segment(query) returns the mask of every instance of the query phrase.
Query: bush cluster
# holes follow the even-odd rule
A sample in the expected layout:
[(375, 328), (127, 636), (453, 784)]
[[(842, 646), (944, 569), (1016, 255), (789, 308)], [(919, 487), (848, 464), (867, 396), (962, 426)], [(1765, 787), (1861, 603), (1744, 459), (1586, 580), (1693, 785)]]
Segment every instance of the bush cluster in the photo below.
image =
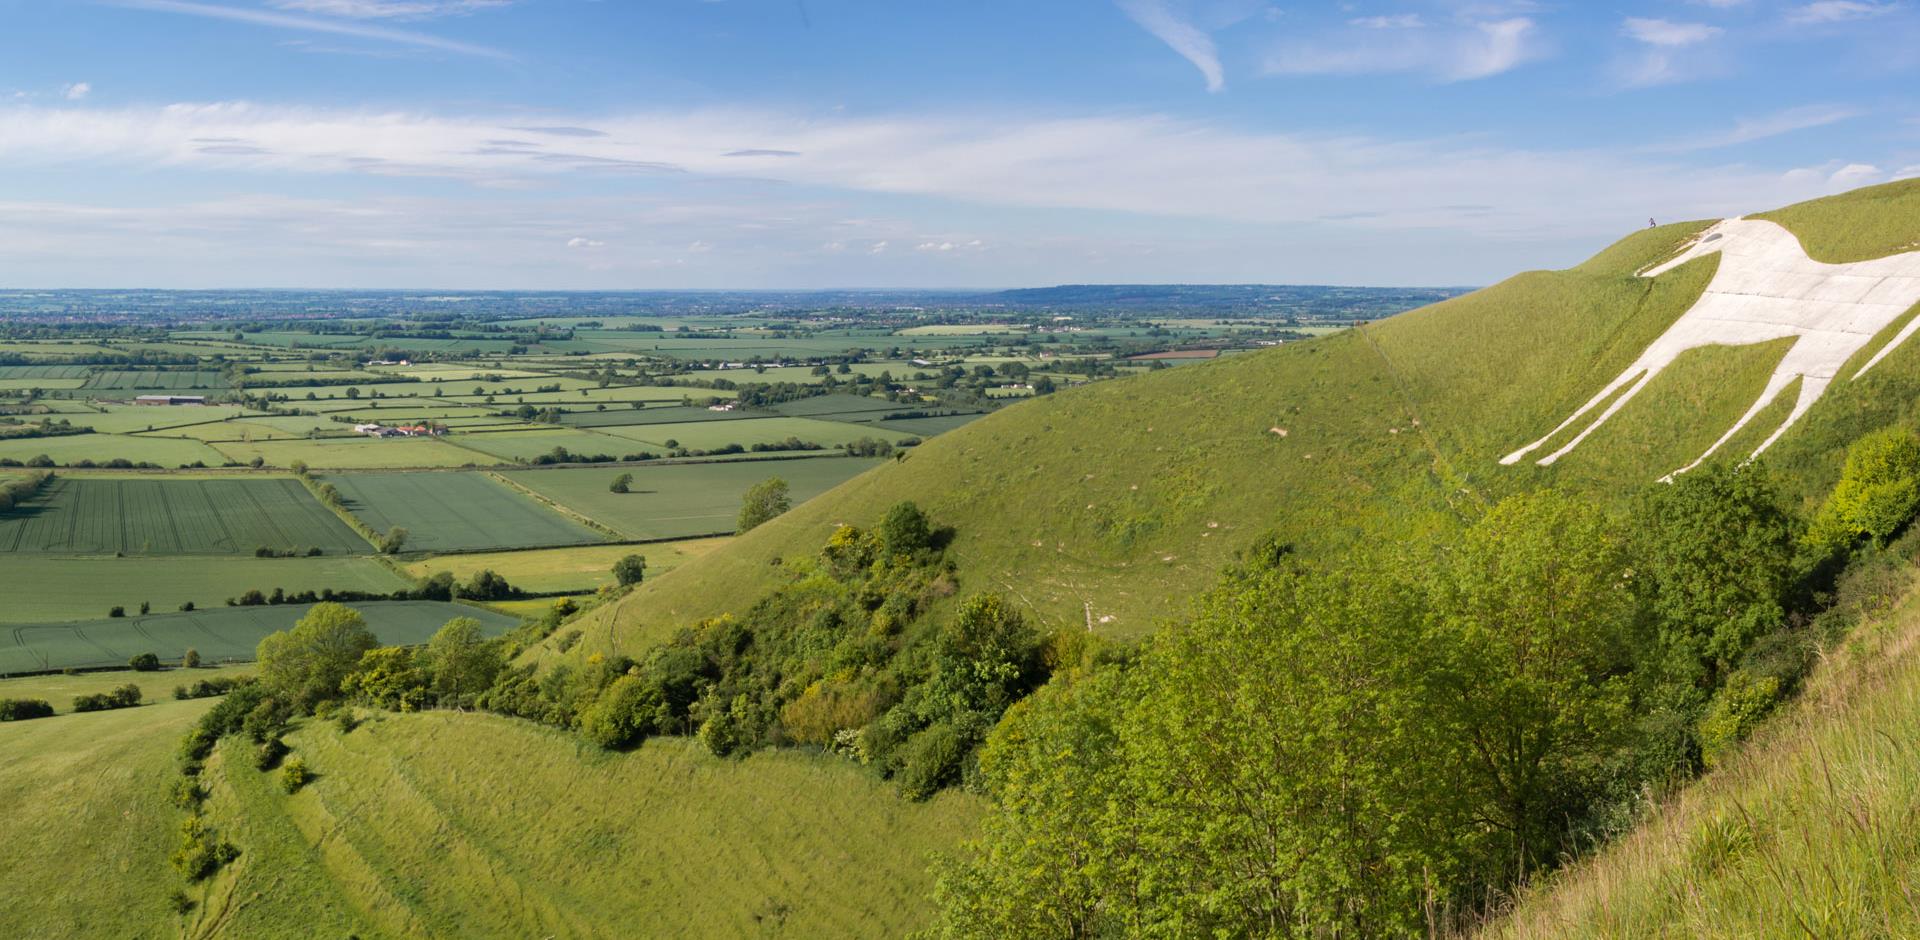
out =
[(54, 710), (50, 703), (37, 699), (0, 699), (0, 721), (28, 720), (53, 716)]
[(91, 694), (78, 696), (73, 700), (73, 711), (78, 712), (90, 712), (117, 709), (137, 706), (141, 703), (142, 695), (141, 689), (137, 685), (127, 684), (106, 693)]

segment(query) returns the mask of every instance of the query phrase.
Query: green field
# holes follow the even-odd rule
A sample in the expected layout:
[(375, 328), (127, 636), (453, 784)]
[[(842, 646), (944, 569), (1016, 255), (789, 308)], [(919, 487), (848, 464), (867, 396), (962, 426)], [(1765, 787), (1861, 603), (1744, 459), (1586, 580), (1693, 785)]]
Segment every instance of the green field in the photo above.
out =
[(644, 408), (635, 408), (628, 406), (610, 407), (605, 411), (575, 411), (561, 416), (561, 423), (570, 427), (594, 428), (710, 421), (741, 420), (770, 417), (764, 412), (741, 410), (715, 412), (704, 406), (669, 405)]
[(474, 452), (469, 459), (482, 463), (526, 462), (562, 447), (572, 454), (590, 456), (605, 455), (617, 458), (645, 450), (645, 446), (632, 440), (587, 430), (537, 428), (493, 433), (461, 433), (450, 436), (449, 440), (463, 449)]
[(363, 437), (339, 439), (220, 443), (215, 457), (245, 463), (258, 456), (268, 466), (285, 468), (300, 460), (315, 469), (394, 469), (424, 467), (451, 467), (490, 462), (485, 456), (452, 445), (441, 439), (419, 438), (378, 439)]
[(24, 461), (43, 455), (52, 459), (56, 465), (67, 466), (85, 459), (100, 463), (115, 459), (151, 463), (170, 468), (196, 463), (217, 467), (229, 460), (228, 456), (202, 442), (194, 440), (109, 434), (83, 434), (59, 437), (0, 441), (0, 457)]
[(31, 585), (31, 590), (10, 588), (0, 606), (0, 623), (31, 623), (97, 619), (115, 605), (134, 613), (145, 602), (156, 612), (172, 611), (190, 601), (200, 608), (217, 607), (251, 589), (269, 593), (277, 587), (292, 593), (329, 589), (385, 594), (409, 585), (379, 560), (364, 556), (339, 556), (262, 559), (249, 556), (212, 558), (205, 556), (72, 557), (23, 553), (6, 555), (0, 567), (10, 585)]
[[(749, 487), (775, 475), (788, 481), (795, 504), (803, 502), (874, 466), (876, 461), (848, 458), (822, 457), (793, 460), (646, 465), (635, 467), (505, 471), (501, 475), (632, 539), (683, 538), (732, 532), (736, 523), (742, 493)], [(628, 494), (609, 493), (609, 483), (622, 472), (631, 472), (635, 479)]]
[(319, 548), (329, 556), (369, 552), (369, 545), (292, 479), (169, 480), (165, 479), (89, 479), (58, 475), (35, 501), (0, 515), (0, 552), (38, 552), (72, 554), (251, 554), (263, 546), (279, 551)]
[[(212, 608), (188, 613), (170, 613), (55, 624), (16, 624), (0, 627), (0, 675), (63, 669), (123, 667), (135, 655), (151, 652), (171, 660), (192, 647), (208, 662), (251, 660), (260, 639), (275, 631), (287, 629), (309, 609), (307, 604), (284, 605)], [(460, 616), (474, 616), (496, 635), (516, 624), (518, 620), (470, 606), (426, 601), (383, 601), (351, 604), (365, 615), (370, 627), (382, 643), (411, 645), (423, 643), (448, 620)]]
[(604, 541), (605, 536), (540, 504), (481, 472), (419, 472), (375, 474), (343, 474), (326, 478), (338, 487), (349, 510), (379, 533), (399, 526), (408, 529), (407, 549), (425, 551), (456, 551), (586, 544)]
[(89, 377), (86, 387), (100, 389), (182, 391), (196, 389), (225, 389), (229, 384), (221, 372), (213, 371), (97, 370)]
[[(980, 810), (977, 800), (951, 791), (925, 803), (908, 803), (843, 760), (799, 753), (760, 753), (739, 761), (713, 758), (691, 741), (660, 740), (623, 755), (585, 747), (572, 735), (495, 715), (434, 712), (381, 715), (344, 736), (330, 723), (309, 723), (287, 741), (317, 777), (290, 797), (230, 743), (213, 762), (209, 819), (239, 845), (241, 855), (203, 889), (186, 934), (235, 937), (388, 936), (898, 936), (925, 924), (931, 912), (926, 856), (950, 848), (970, 831)], [(164, 851), (129, 860), (165, 871)], [(148, 923), (167, 923), (155, 905), (146, 908)], [(14, 847), (21, 856), (45, 849)]]
[(422, 578), (447, 570), (463, 583), (482, 570), (490, 570), (505, 577), (514, 587), (537, 592), (572, 590), (590, 591), (615, 582), (610, 568), (619, 558), (638, 553), (647, 559), (647, 577), (663, 574), (694, 558), (702, 557), (726, 545), (731, 537), (720, 537), (634, 545), (597, 545), (561, 548), (464, 554), (435, 557), (408, 564), (405, 569), (412, 576)]
[(775, 444), (790, 438), (831, 448), (865, 438), (895, 441), (907, 435), (887, 429), (893, 422), (863, 425), (834, 420), (786, 417), (772, 417), (749, 421), (712, 421), (603, 428), (604, 433), (631, 440), (639, 449), (667, 450), (669, 440), (684, 448), (711, 450), (734, 444), (750, 447), (757, 444)]
[(86, 672), (41, 674), (0, 679), (0, 699), (13, 698), (38, 699), (50, 702), (56, 709), (55, 717), (92, 714), (71, 712), (71, 702), (77, 696), (104, 693), (130, 683), (142, 688), (143, 703), (153, 704), (171, 700), (172, 688), (217, 676), (235, 678), (253, 674), (256, 668), (251, 664), (204, 666), (188, 669), (180, 667), (178, 661), (169, 661), (163, 670), (140, 673), (126, 668)]

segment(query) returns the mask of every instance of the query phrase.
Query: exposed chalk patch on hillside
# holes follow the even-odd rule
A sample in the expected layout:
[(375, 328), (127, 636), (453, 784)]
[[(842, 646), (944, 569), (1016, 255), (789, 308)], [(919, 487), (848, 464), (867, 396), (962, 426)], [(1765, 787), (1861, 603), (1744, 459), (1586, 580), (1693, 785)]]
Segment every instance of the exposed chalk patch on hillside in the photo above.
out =
[[(1759, 397), (1741, 418), (1704, 452), (1675, 474), (1692, 469), (1730, 440), (1797, 379), (1801, 384), (1791, 412), (1748, 457), (1763, 453), (1819, 399), (1847, 361), (1920, 301), (1920, 251), (1849, 264), (1827, 264), (1810, 259), (1797, 238), (1775, 222), (1734, 218), (1712, 226), (1675, 258), (1639, 273), (1654, 278), (1699, 257), (1719, 252), (1720, 265), (1702, 297), (1615, 379), (1548, 434), (1500, 460), (1513, 465), (1625, 388), (1593, 421), (1559, 449), (1535, 461), (1545, 467), (1565, 456), (1616, 414), (1684, 351), (1712, 345), (1742, 346), (1795, 337)], [(1920, 329), (1920, 317), (1909, 322), (1851, 378), (1858, 378)]]

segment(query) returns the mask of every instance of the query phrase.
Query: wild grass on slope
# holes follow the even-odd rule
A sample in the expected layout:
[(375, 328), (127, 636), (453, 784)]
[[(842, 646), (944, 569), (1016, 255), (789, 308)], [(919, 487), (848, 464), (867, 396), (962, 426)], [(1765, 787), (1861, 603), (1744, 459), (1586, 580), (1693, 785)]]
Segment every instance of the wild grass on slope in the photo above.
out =
[(1485, 932), (1498, 938), (1905, 937), (1920, 935), (1920, 712), (1920, 586), (1914, 587), (1893, 614), (1856, 630), (1853, 639), (1821, 666), (1803, 699), (1772, 721), (1735, 759), (1692, 787), (1635, 832), (1588, 862), (1575, 865), (1521, 901), (1511, 915)]
[(1874, 259), (1903, 251), (1920, 250), (1920, 178), (1860, 189), (1751, 216), (1779, 223), (1795, 233), (1811, 258), (1828, 263), (1849, 263)]
[[(962, 592), (1000, 590), (1032, 610), (1046, 626), (1072, 625), (1110, 634), (1141, 635), (1183, 607), (1240, 548), (1273, 531), (1309, 552), (1367, 537), (1417, 535), (1448, 514), (1475, 512), (1480, 502), (1551, 479), (1551, 470), (1498, 467), (1498, 457), (1542, 433), (1621, 369), (1700, 295), (1717, 262), (1709, 258), (1650, 281), (1634, 272), (1676, 251), (1702, 223), (1639, 232), (1577, 270), (1525, 274), (1493, 288), (1356, 330), (1276, 349), (1069, 390), (1017, 405), (939, 437), (741, 537), (727, 549), (671, 572), (590, 619), (574, 655), (635, 653), (682, 626), (754, 600), (784, 576), (778, 557), (815, 551), (838, 523), (870, 524), (896, 501), (914, 499), (939, 523), (954, 526)], [(1650, 480), (1692, 459), (1712, 436), (1703, 441), (1670, 433), (1629, 454), (1633, 481)], [(1731, 424), (1745, 404), (1733, 390), (1716, 390), (1705, 407)], [(1649, 399), (1633, 407), (1668, 416), (1674, 403)], [(1586, 446), (1608, 453), (1611, 428)]]
[(254, 770), (242, 743), (231, 740), (216, 762), (209, 818), (244, 854), (211, 881), (193, 936), (306, 937), (323, 930), (367, 936), (530, 936), (582, 937), (899, 936), (930, 918), (927, 853), (948, 848), (971, 831), (980, 809), (975, 799), (951, 792), (922, 805), (905, 801), (840, 761), (793, 752), (763, 753), (738, 761), (715, 760), (694, 742), (656, 740), (629, 754), (605, 753), (568, 734), (490, 715), (433, 712), (381, 716), (344, 735), (331, 723), (311, 722), (287, 740), (317, 778), (296, 794), (284, 794), (275, 775)]
[[(131, 708), (0, 724), (0, 868), (6, 887), (0, 898), (0, 934), (10, 937), (166, 937), (175, 935), (175, 918), (166, 902), (181, 881), (167, 859), (175, 847), (180, 814), (169, 800), (179, 737), (216, 700), (168, 701)], [(26, 695), (25, 687), (0, 682), (0, 696)]]

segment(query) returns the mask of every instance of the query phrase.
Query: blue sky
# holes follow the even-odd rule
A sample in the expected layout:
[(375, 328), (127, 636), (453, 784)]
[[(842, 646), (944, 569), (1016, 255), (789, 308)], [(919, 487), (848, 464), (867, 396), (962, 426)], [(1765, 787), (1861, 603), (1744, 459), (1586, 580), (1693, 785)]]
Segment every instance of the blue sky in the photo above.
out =
[(982, 287), (1084, 282), (1488, 283), (1521, 269), (1570, 265), (1645, 221), (1726, 216), (1920, 172), (1920, 0), (1397, 0), (1313, 3), (1201, 0), (0, 0), (0, 286), (609, 288)]

